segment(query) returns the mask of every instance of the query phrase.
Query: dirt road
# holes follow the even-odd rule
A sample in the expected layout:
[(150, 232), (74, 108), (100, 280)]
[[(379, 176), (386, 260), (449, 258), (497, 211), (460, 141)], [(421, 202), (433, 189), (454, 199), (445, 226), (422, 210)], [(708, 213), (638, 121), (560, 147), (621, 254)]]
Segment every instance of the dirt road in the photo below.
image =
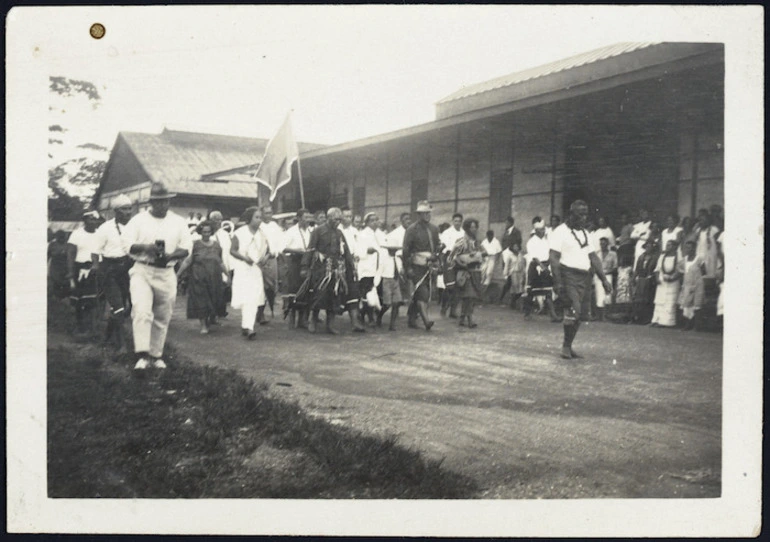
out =
[(257, 381), (267, 382), (275, 395), (297, 402), (311, 413), (366, 432), (398, 435), (400, 442), (435, 458), (444, 458), (444, 466), (476, 478), (482, 488), (479, 498), (714, 497), (720, 496), (722, 353), (722, 335), (593, 322), (582, 326), (574, 347), (585, 358), (574, 363), (558, 358), (562, 326), (538, 318), (528, 321), (504, 307), (489, 306), (478, 308), (478, 329), (459, 328), (454, 320), (439, 320), (431, 332), (407, 329), (405, 319), (396, 333), (380, 329), (360, 335), (350, 333), (347, 317), (336, 320), (340, 336), (312, 335), (303, 330), (289, 330), (278, 314), (270, 324), (259, 328), (257, 341), (249, 342), (240, 336), (239, 314), (235, 311), (206, 337), (198, 334), (197, 321), (184, 320), (185, 298), (179, 297), (169, 338), (182, 352), (198, 362), (232, 368)]

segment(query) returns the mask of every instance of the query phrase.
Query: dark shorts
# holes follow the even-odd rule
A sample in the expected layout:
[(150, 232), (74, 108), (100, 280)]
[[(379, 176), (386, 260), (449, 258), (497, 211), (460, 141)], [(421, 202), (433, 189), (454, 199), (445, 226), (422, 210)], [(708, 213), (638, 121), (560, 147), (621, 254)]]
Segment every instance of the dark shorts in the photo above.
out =
[(583, 305), (590, 303), (591, 281), (591, 275), (589, 270), (580, 270), (560, 265), (562, 285), (560, 295), (562, 298), (562, 305), (564, 308), (564, 322), (578, 321), (583, 310)]
[(424, 280), (420, 281), (430, 269), (426, 266), (413, 265), (411, 269), (411, 274), (409, 278), (412, 284), (412, 289), (414, 289), (413, 298), (416, 301), (430, 302), (430, 292), (431, 278), (429, 274)]
[(105, 297), (111, 308), (113, 313), (127, 307), (130, 299), (130, 294), (129, 290), (130, 280), (128, 272), (133, 264), (133, 260), (127, 256), (122, 258), (104, 258), (102, 265), (104, 284)]
[(287, 258), (287, 278), (286, 291), (290, 294), (296, 294), (303, 282), (301, 275), (301, 268), (302, 254), (290, 254)]

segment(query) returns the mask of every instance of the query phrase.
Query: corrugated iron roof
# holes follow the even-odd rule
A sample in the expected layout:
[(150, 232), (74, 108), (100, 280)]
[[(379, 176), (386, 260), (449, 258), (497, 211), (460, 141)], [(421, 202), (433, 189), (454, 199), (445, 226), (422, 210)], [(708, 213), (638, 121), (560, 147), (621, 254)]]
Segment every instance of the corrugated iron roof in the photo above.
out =
[(438, 104), (449, 102), (485, 92), (509, 86), (599, 61), (649, 47), (657, 44), (652, 42), (622, 42), (539, 66), (506, 75), (476, 84), (467, 86), (440, 100)]
[[(235, 197), (253, 197), (255, 192), (255, 182), (247, 183), (243, 177), (235, 178), (231, 171), (253, 167), (261, 162), (268, 139), (177, 131), (165, 129), (161, 134), (152, 134), (133, 132), (121, 132), (120, 134), (152, 180), (165, 183), (170, 191), (187, 194)], [(324, 145), (299, 142), (298, 146), (301, 152), (320, 148)], [(217, 172), (229, 172), (217, 177)], [(210, 178), (202, 180), (205, 175)]]

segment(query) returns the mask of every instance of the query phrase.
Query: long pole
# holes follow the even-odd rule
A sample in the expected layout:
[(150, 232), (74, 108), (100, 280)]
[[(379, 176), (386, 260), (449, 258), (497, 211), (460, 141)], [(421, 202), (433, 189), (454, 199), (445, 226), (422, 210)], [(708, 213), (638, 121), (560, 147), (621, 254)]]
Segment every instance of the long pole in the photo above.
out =
[(298, 153), (297, 159), (299, 178), (299, 183), (301, 200), (301, 204), (302, 208), (306, 208), (305, 202), (302, 173), (301, 164), (301, 160)]

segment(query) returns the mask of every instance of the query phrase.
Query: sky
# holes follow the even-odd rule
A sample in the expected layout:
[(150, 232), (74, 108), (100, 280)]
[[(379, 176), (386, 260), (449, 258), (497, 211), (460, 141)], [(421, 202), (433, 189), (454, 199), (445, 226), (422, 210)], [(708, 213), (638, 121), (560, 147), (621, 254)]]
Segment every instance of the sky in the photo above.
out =
[[(708, 41), (713, 17), (700, 23), (686, 8), (648, 9), (628, 7), (535, 6), (466, 6), (250, 6), (204, 7), (52, 8), (47, 11), (57, 22), (33, 40), (36, 58), (45, 60), (49, 74), (91, 81), (100, 89), (103, 103), (94, 111), (85, 100), (72, 104), (59, 120), (69, 128), (72, 138), (111, 147), (118, 131), (160, 132), (164, 127), (269, 138), (290, 110), (297, 140), (330, 144), (339, 143), (433, 121), (436, 102), (461, 87), (622, 41), (659, 41), (663, 39)], [(101, 40), (92, 39), (87, 31), (92, 22), (102, 22), (107, 32)]]

